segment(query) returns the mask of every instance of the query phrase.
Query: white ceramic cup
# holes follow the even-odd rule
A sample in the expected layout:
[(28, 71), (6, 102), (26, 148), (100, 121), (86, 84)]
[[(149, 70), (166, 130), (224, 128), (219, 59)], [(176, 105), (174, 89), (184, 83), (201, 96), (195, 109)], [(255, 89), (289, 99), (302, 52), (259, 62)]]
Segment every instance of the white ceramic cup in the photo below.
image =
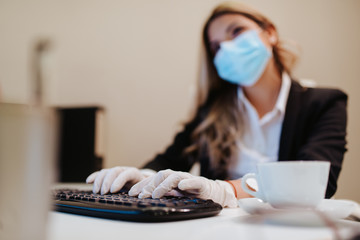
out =
[[(275, 208), (315, 208), (325, 196), (330, 168), (330, 163), (325, 161), (280, 161), (282, 162), (260, 163), (257, 166), (258, 172), (246, 174), (242, 179), (242, 187), (244, 191), (255, 197), (267, 202)], [(258, 185), (258, 191), (252, 191), (246, 183), (248, 179), (255, 179)]]

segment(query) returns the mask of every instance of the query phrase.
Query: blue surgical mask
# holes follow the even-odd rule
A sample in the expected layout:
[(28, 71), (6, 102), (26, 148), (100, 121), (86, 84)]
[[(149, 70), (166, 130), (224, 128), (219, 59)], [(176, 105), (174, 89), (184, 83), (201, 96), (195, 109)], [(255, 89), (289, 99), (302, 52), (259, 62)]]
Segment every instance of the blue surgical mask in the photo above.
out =
[(253, 86), (261, 76), (272, 54), (270, 50), (266, 47), (260, 38), (256, 30), (248, 30), (230, 41), (225, 41), (220, 44), (220, 48), (216, 54), (214, 59), (214, 63), (219, 76), (223, 79), (231, 83), (243, 86)]

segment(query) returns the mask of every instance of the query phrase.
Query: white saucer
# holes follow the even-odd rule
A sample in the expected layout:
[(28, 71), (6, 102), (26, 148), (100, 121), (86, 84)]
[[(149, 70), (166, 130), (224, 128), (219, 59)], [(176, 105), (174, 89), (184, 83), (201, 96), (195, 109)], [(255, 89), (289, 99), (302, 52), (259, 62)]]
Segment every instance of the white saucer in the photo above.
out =
[(303, 212), (312, 212), (316, 213), (316, 212), (325, 214), (329, 218), (334, 220), (336, 219), (340, 219), (348, 217), (358, 206), (358, 204), (352, 201), (348, 200), (344, 200), (324, 199), (320, 203), (315, 210), (311, 210), (303, 209), (302, 210), (296, 209), (278, 209), (273, 207), (269, 204), (265, 203), (261, 200), (256, 198), (246, 198), (238, 200), (238, 204), (240, 208), (241, 208), (245, 211), (250, 214), (275, 213), (282, 213), (286, 212), (287, 213), (292, 212), (296, 213)]

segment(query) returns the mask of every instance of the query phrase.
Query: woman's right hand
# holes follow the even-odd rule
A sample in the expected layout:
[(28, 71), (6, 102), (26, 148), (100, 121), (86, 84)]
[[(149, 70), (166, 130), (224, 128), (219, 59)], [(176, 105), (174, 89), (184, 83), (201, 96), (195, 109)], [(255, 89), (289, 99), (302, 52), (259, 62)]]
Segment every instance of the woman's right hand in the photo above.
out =
[(86, 180), (86, 183), (93, 183), (93, 192), (96, 193), (106, 194), (110, 192), (113, 193), (120, 191), (126, 184), (131, 186), (144, 179), (154, 174), (155, 171), (148, 169), (140, 169), (133, 167), (115, 167), (108, 169), (104, 169), (95, 172), (89, 175)]

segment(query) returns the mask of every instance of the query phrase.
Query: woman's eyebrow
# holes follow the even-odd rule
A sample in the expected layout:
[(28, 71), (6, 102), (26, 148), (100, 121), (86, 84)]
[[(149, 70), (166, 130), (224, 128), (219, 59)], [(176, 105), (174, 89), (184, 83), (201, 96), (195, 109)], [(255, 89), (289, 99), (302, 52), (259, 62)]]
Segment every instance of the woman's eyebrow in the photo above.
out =
[(230, 33), (233, 28), (237, 25), (239, 24), (236, 22), (232, 22), (226, 29), (226, 33)]

